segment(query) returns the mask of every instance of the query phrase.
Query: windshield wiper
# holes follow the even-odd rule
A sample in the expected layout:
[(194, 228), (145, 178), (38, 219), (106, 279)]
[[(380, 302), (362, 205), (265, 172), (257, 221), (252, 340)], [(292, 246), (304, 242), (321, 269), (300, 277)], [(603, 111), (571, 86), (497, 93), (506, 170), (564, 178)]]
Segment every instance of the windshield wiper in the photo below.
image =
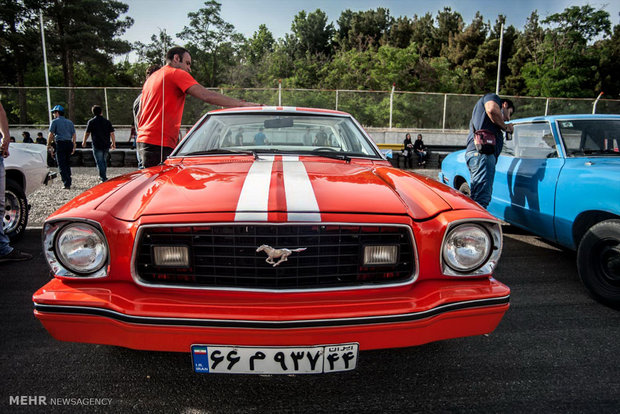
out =
[(349, 156), (335, 152), (313, 151), (309, 152), (315, 156), (323, 157), (333, 159), (343, 160), (348, 163), (350, 163), (351, 159)]
[(255, 151), (239, 150), (230, 150), (218, 148), (218, 149), (205, 150), (201, 151), (196, 151), (185, 154), (179, 155), (182, 156), (209, 155), (220, 154), (249, 155), (251, 155), (256, 159), (259, 157)]

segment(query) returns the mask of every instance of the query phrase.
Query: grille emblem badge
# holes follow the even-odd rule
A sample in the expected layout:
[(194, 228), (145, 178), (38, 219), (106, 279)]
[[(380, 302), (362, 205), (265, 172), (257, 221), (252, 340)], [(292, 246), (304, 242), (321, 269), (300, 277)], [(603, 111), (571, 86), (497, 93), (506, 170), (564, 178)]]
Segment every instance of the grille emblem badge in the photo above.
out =
[[(257, 248), (256, 252), (264, 251), (268, 255), (266, 262), (270, 264), (274, 267), (287, 260), (290, 255), (295, 252), (301, 252), (306, 250), (306, 248), (290, 249), (282, 248), (284, 249), (276, 249), (268, 245), (264, 244)], [(276, 263), (274, 259), (279, 259)]]

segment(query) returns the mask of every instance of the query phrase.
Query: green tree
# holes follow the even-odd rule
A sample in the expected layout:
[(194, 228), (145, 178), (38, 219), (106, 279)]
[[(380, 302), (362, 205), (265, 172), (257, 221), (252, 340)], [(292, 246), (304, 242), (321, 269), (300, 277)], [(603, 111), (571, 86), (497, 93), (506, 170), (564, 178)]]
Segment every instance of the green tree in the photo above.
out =
[(405, 16), (406, 17), (401, 16), (396, 19), (391, 26), (388, 33), (387, 37), (387, 41), (389, 45), (394, 47), (403, 49), (407, 48), (410, 44), (412, 40), (414, 29), (414, 24), (412, 20)]
[[(473, 87), (471, 93), (485, 93), (489, 91), (495, 91), (497, 75), (497, 65), (502, 25), (505, 24), (505, 16), (499, 15), (494, 25), (491, 29), (488, 36), (480, 46), (475, 59), (469, 62), (469, 68), (479, 67), (482, 71), (480, 78), (480, 82)], [(508, 61), (514, 52), (514, 46), (518, 33), (511, 24), (510, 26), (504, 26), (501, 69), (500, 76), (500, 92), (504, 92), (505, 79), (510, 76), (511, 69), (508, 65)]]
[(443, 49), (448, 46), (450, 39), (463, 31), (464, 25), (463, 18), (458, 12), (452, 11), (450, 7), (444, 7), (444, 9), (438, 13), (436, 18), (437, 26), (434, 30), (433, 37), (435, 44), (434, 49), (439, 50), (441, 55), (444, 56)]
[[(118, 38), (133, 24), (133, 19), (129, 17), (121, 18), (121, 15), (128, 11), (128, 6), (120, 1), (110, 0), (99, 0), (95, 2), (88, 0), (43, 0), (39, 4), (43, 10), (46, 23), (47, 40), (52, 52), (51, 57), (56, 56), (62, 67), (64, 86), (72, 88), (76, 87), (76, 78), (75, 74), (76, 66), (81, 63), (90, 63), (95, 64), (100, 74), (113, 70), (112, 56), (126, 53), (130, 51), (131, 47), (129, 43)], [(75, 117), (75, 93), (74, 89), (69, 89), (67, 100), (69, 116)]]
[[(17, 86), (21, 88), (25, 86), (26, 73), (29, 66), (38, 65), (40, 61), (40, 37), (38, 31), (38, 17), (32, 7), (35, 6), (35, 2), (29, 1), (0, 0), (0, 39), (0, 78), (4, 84)], [(19, 123), (28, 123), (26, 89), (18, 89), (17, 117)], [(5, 101), (6, 109), (10, 117), (14, 111)]]
[(561, 13), (554, 14), (546, 18), (543, 23), (553, 26), (546, 31), (543, 45), (544, 59), (538, 64), (532, 61), (525, 64), (523, 68), (523, 74), (528, 94), (535, 96), (574, 97), (592, 96), (596, 94), (595, 90), (598, 71), (598, 64), (600, 60), (597, 49), (589, 45), (596, 36), (609, 35), (611, 24), (609, 20), (609, 14), (603, 10), (595, 10), (592, 6), (587, 5), (582, 7), (575, 6), (567, 8)]
[(428, 13), (421, 17), (415, 15), (412, 24), (412, 34), (411, 41), (417, 44), (420, 56), (426, 58), (439, 56), (440, 48), (438, 48), (434, 39), (434, 33), (435, 29), (434, 24), (434, 19), (431, 13)]
[(276, 43), (272, 34), (268, 29), (266, 25), (261, 24), (258, 30), (249, 39), (245, 39), (242, 35), (239, 41), (240, 45), (235, 65), (228, 72), (228, 81), (232, 84), (241, 87), (253, 87), (265, 85), (268, 81), (269, 76), (268, 72), (269, 62), (273, 57), (269, 56), (273, 53)]
[(355, 48), (350, 50), (339, 50), (334, 57), (330, 64), (327, 72), (324, 77), (324, 81), (325, 87), (334, 89), (367, 90), (372, 89), (372, 82), (370, 74), (372, 67), (373, 51), (360, 51)]
[(620, 92), (620, 25), (615, 25), (612, 36), (608, 39), (598, 42), (595, 46), (598, 50), (598, 54), (600, 57), (599, 66), (600, 70), (596, 90), (604, 91), (606, 96), (612, 98), (620, 98)]
[(376, 49), (380, 46), (382, 40), (385, 41), (391, 27), (393, 20), (390, 16), (389, 9), (378, 8), (375, 10), (370, 10), (357, 12), (353, 12), (348, 9), (342, 12), (338, 22), (339, 28), (336, 40), (340, 48), (345, 50), (355, 48), (359, 50), (365, 50), (372, 47)]
[(220, 72), (224, 72), (224, 68), (219, 66), (220, 58), (228, 53), (235, 33), (233, 25), (223, 20), (221, 16), (221, 4), (214, 0), (211, 0), (204, 3), (204, 7), (195, 12), (188, 13), (189, 22), (189, 26), (185, 26), (182, 32), (176, 35), (181, 38), (188, 41), (187, 48), (192, 52), (193, 60), (193, 69), (197, 68), (201, 75), (206, 76), (208, 80), (207, 84), (211, 86), (217, 86)]
[(293, 36), (287, 33), (284, 38), (279, 40), (273, 53), (269, 56), (270, 60), (268, 69), (269, 77), (274, 80), (287, 78), (293, 76), (295, 69), (295, 62), (294, 58), (295, 54), (296, 43)]
[(386, 45), (380, 46), (372, 60), (373, 66), (371, 70), (371, 88), (377, 90), (388, 90), (394, 83), (399, 90), (412, 91), (417, 91), (419, 82), (416, 73), (416, 69), (419, 58), (416, 45), (412, 44), (406, 48), (399, 48)]
[(273, 35), (268, 29), (266, 25), (261, 24), (258, 29), (251, 38), (246, 41), (243, 47), (243, 52), (245, 60), (251, 65), (255, 65), (262, 61), (266, 56), (274, 50), (275, 42)]
[(334, 29), (333, 24), (327, 24), (327, 15), (319, 9), (306, 15), (306, 11), (301, 11), (295, 16), (291, 26), (291, 29), (297, 40), (302, 54), (319, 55), (328, 56), (332, 54), (331, 44), (334, 33)]
[(150, 42), (151, 43), (145, 44), (139, 41), (134, 43), (133, 47), (142, 62), (151, 65), (157, 64), (161, 65), (165, 64), (165, 56), (167, 51), (173, 44), (172, 37), (160, 28), (158, 33), (151, 35)]
[[(442, 55), (446, 57), (454, 66), (465, 66), (469, 68), (472, 66), (481, 63), (476, 59), (479, 49), (485, 41), (487, 36), (488, 28), (479, 12), (477, 12), (471, 24), (466, 27), (464, 31), (448, 32), (448, 43), (442, 48)], [(476, 60), (473, 64), (469, 61)]]
[(545, 53), (544, 43), (545, 35), (544, 31), (539, 22), (539, 17), (537, 11), (533, 11), (527, 20), (522, 33), (517, 33), (516, 38), (514, 42), (513, 53), (507, 56), (507, 65), (509, 72), (506, 77), (506, 81), (505, 85), (507, 93), (513, 95), (523, 95), (527, 93), (527, 89), (522, 69), (528, 62), (532, 62), (536, 66), (544, 61)]

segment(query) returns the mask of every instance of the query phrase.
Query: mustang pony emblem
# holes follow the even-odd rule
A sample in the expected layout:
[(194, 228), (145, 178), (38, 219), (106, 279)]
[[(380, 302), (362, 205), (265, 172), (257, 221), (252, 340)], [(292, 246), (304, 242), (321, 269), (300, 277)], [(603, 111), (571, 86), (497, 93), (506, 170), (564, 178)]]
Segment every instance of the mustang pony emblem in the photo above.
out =
[[(266, 262), (273, 265), (273, 268), (281, 263), (288, 260), (287, 258), (294, 252), (301, 252), (307, 249), (305, 248), (300, 248), (291, 250), (286, 248), (282, 249), (274, 249), (273, 247), (264, 244), (257, 248), (256, 252), (265, 251), (268, 256)], [(279, 261), (275, 262), (274, 259), (279, 259)]]

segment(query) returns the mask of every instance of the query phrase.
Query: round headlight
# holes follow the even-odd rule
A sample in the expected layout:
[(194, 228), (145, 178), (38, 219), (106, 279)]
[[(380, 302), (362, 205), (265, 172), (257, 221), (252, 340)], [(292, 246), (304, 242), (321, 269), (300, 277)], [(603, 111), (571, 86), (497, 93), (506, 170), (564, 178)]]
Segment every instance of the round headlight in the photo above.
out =
[(478, 268), (484, 264), (490, 255), (492, 247), (492, 239), (488, 232), (481, 226), (474, 224), (464, 224), (458, 226), (451, 230), (447, 236), (443, 246), (443, 256), (447, 265), (458, 272), (469, 272)]
[(55, 248), (58, 258), (62, 265), (71, 271), (80, 274), (87, 274), (95, 272), (103, 267), (107, 261), (108, 251), (104, 237), (101, 232), (91, 225), (84, 223), (72, 223), (60, 229), (56, 237)]

